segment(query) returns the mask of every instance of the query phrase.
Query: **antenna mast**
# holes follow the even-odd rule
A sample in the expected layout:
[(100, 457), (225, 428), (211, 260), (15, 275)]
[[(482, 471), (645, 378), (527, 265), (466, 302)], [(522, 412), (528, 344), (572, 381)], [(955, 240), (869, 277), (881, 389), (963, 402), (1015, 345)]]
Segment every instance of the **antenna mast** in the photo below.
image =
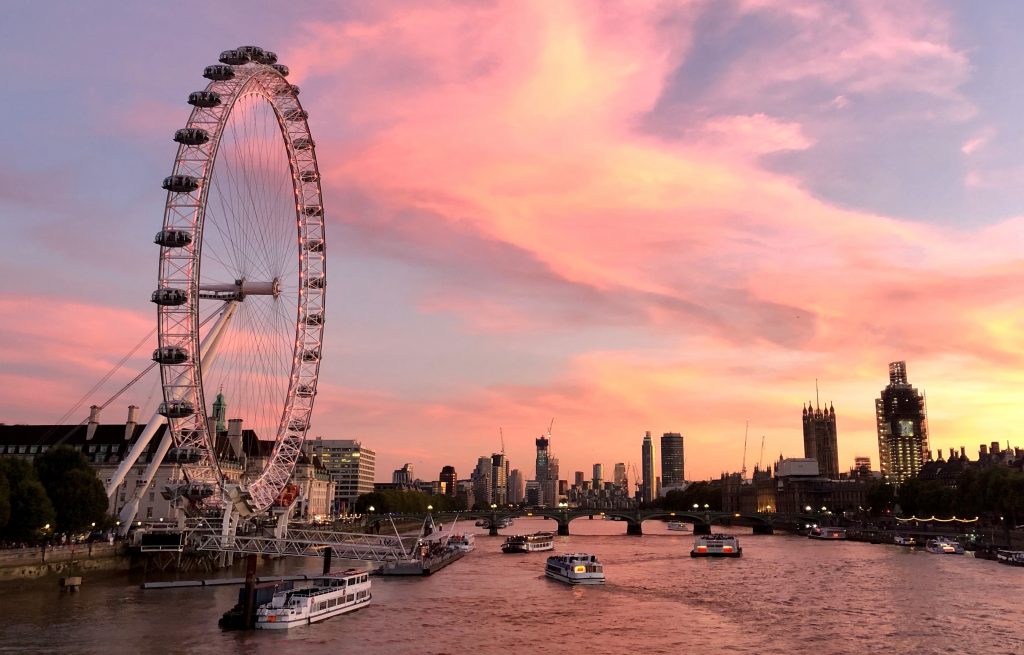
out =
[(746, 424), (744, 440), (743, 459), (741, 471), (741, 480), (746, 480), (746, 470), (745, 461), (747, 446), (747, 437), (749, 429), (749, 419), (747, 419)]

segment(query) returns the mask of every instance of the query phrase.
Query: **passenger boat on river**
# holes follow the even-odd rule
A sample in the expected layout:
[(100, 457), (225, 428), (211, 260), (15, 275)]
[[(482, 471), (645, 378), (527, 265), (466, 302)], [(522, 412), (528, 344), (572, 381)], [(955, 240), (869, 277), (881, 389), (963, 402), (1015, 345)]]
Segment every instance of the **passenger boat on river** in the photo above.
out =
[(965, 550), (957, 541), (939, 536), (938, 538), (928, 539), (925, 546), (926, 551), (936, 554), (950, 554), (963, 555)]
[(321, 621), (342, 614), (356, 610), (368, 604), (371, 599), (369, 572), (363, 570), (351, 569), (342, 573), (331, 574), (313, 579), (309, 587), (283, 591), (274, 595), (271, 602), (260, 607), (257, 611), (256, 629), (286, 629)]
[(847, 539), (846, 528), (826, 526), (813, 526), (807, 536), (812, 539), (835, 540), (843, 540)]
[(547, 560), (545, 571), (546, 576), (559, 581), (571, 584), (605, 584), (605, 576), (602, 565), (595, 555), (583, 553), (574, 553), (550, 556)]
[(546, 551), (553, 550), (554, 533), (550, 532), (538, 532), (530, 535), (514, 535), (507, 538), (501, 548), (504, 553), (525, 553), (537, 551)]
[(712, 534), (710, 535), (702, 535), (696, 537), (694, 546), (690, 553), (691, 557), (740, 557), (742, 554), (742, 550), (736, 537), (724, 534)]

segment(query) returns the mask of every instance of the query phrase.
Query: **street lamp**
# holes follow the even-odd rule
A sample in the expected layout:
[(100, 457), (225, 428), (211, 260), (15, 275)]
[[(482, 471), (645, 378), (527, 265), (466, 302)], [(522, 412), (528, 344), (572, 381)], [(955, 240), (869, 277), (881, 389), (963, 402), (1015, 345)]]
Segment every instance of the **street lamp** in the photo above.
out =
[(709, 508), (709, 504), (707, 503), (706, 502), (703, 506), (706, 512)]
[(699, 505), (698, 503), (694, 503), (692, 508), (696, 510), (699, 509)]
[(812, 507), (809, 505), (808, 505), (804, 508), (806, 512), (810, 512), (812, 511)]
[(428, 505), (427, 508), (428, 512), (432, 512), (433, 508), (433, 506), (432, 505)]
[(497, 508), (497, 504), (493, 503), (491, 503), (490, 506), (491, 509), (494, 510)]

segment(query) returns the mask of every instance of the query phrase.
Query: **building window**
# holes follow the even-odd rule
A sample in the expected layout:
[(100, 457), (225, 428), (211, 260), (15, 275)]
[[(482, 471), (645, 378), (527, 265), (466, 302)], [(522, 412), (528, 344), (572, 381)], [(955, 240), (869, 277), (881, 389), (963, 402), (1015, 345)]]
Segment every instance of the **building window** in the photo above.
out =
[(152, 491), (150, 492), (149, 493), (149, 501), (152, 502), (155, 500), (155, 493), (156, 492)]
[(153, 516), (153, 508), (151, 507), (147, 507), (146, 514), (146, 518), (150, 520)]

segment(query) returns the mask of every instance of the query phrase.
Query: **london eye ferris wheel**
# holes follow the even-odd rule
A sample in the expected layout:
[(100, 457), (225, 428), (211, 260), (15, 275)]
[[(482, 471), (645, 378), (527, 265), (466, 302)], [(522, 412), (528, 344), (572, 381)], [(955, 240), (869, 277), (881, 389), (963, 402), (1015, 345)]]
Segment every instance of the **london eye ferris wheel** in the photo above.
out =
[[(220, 63), (205, 67), (206, 87), (188, 96), (192, 110), (186, 125), (173, 134), (178, 146), (171, 173), (162, 183), (167, 194), (162, 228), (154, 240), (159, 246), (159, 282), (151, 297), (158, 309), (158, 346), (152, 357), (160, 365), (163, 399), (159, 410), (167, 419), (175, 448), (186, 455), (182, 465), (187, 483), (178, 490), (195, 509), (219, 507), (228, 501), (243, 514), (263, 511), (274, 503), (290, 479), (309, 427), (322, 353), (326, 278), (324, 212), (314, 144), (297, 87), (287, 81), (288, 70), (272, 52), (252, 45), (221, 52)], [(242, 486), (228, 482), (222, 470), (224, 424), (208, 419), (211, 398), (216, 394), (227, 404), (226, 416), (257, 437), (274, 443), (263, 471)]]

